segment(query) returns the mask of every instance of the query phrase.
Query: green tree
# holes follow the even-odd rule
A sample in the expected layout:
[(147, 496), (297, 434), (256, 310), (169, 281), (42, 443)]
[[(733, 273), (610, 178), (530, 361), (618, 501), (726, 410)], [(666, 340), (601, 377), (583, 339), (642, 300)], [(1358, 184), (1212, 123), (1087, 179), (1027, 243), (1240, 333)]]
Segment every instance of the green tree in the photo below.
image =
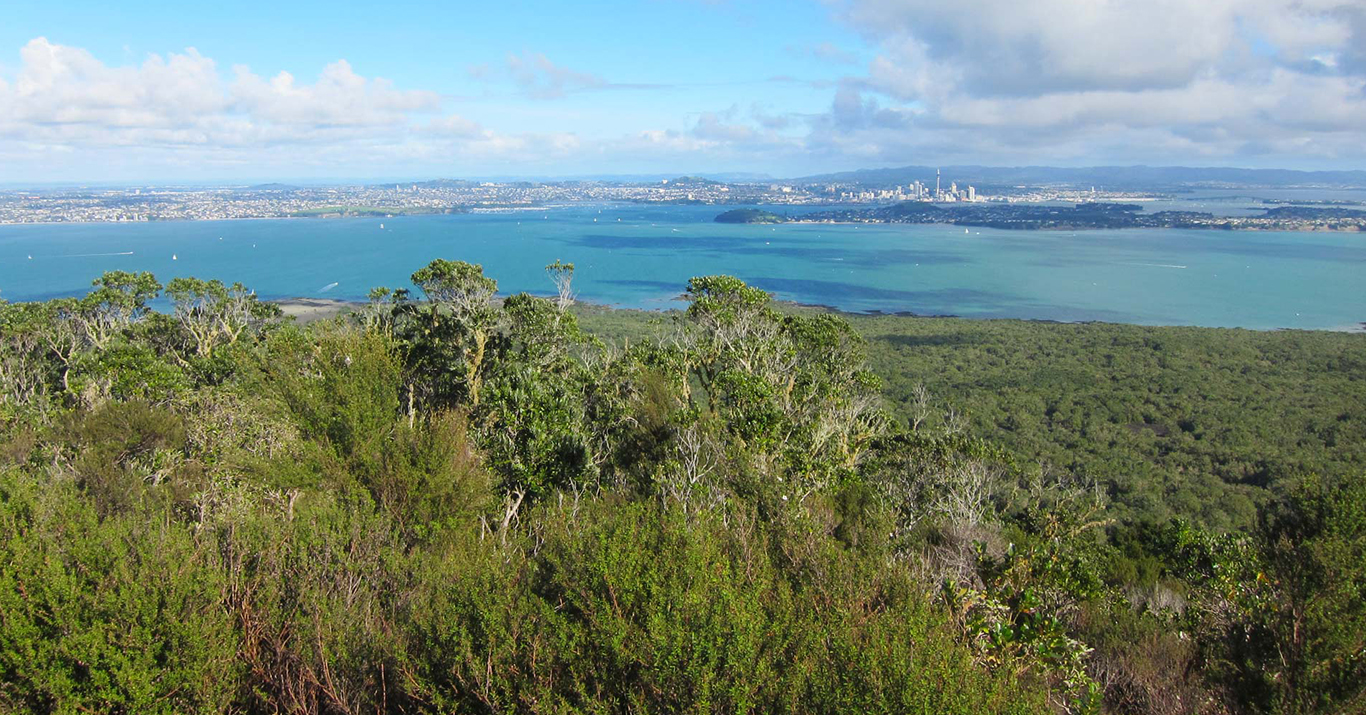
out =
[(32, 406), (45, 396), (46, 384), (41, 349), (49, 329), (45, 304), (33, 303), (10, 304), (0, 300), (0, 404), (14, 408)]
[(1275, 647), (1266, 651), (1263, 666), (1279, 692), (1275, 708), (1280, 713), (1348, 713), (1366, 707), (1366, 479), (1345, 479), (1334, 482), (1311, 477), (1305, 481), (1265, 517), (1260, 536), (1267, 594), (1251, 614), (1255, 629)]
[(147, 303), (159, 296), (162, 286), (150, 272), (133, 273), (122, 271), (110, 271), (91, 282), (95, 288), (79, 301), (78, 319), (88, 341), (97, 349), (102, 349), (108, 345), (113, 336), (144, 316), (148, 310)]
[(1310, 477), (1270, 508), (1255, 533), (1217, 535), (1183, 524), (1173, 527), (1167, 537), (1169, 563), (1197, 588), (1192, 594), (1194, 624), (1206, 656), (1206, 676), (1228, 688), (1232, 698), (1250, 711), (1288, 715), (1359, 712), (1366, 699), (1366, 481), (1357, 478), (1332, 482)]
[(410, 349), (412, 361), (421, 373), (437, 401), (449, 405), (464, 401), (478, 407), (485, 359), (494, 331), (497, 314), (493, 301), (498, 283), (484, 275), (480, 266), (464, 262), (436, 259), (412, 275), (411, 279), (427, 298), (425, 305), (405, 301), (396, 308), (396, 322)]
[(196, 355), (203, 358), (212, 358), (215, 347), (235, 344), (244, 332), (270, 318), (277, 317), (280, 313), (278, 306), (261, 302), (255, 294), (238, 282), (226, 287), (219, 279), (203, 280), (190, 277), (172, 279), (164, 290), (173, 303), (175, 316), (181, 327), (192, 339)]
[(706, 411), (719, 417), (725, 434), (758, 472), (773, 481), (766, 487), (783, 500), (799, 503), (838, 480), (852, 475), (876, 438), (885, 432), (888, 425), (879, 397), (880, 381), (864, 367), (864, 343), (845, 321), (830, 315), (811, 317), (784, 315), (773, 308), (771, 295), (728, 275), (692, 278), (688, 287), (689, 307), (671, 350), (651, 352), (652, 364), (666, 371), (683, 370), (675, 379), (679, 385), (696, 383), (702, 390), (698, 395), (683, 387), (692, 415)]

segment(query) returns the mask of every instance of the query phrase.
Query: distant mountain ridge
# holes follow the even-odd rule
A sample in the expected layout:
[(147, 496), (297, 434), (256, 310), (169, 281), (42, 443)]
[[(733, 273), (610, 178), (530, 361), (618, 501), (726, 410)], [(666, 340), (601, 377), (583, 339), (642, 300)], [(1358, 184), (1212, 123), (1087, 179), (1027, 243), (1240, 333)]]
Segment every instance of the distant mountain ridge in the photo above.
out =
[(933, 179), (937, 169), (945, 181), (972, 182), (983, 184), (1017, 185), (1060, 184), (1113, 188), (1166, 188), (1182, 186), (1215, 186), (1224, 185), (1285, 187), (1310, 186), (1366, 187), (1366, 170), (1308, 171), (1277, 169), (1252, 169), (1227, 167), (1133, 166), (1111, 166), (1068, 168), (1039, 166), (997, 167), (962, 165), (958, 166), (912, 166), (865, 169), (800, 177), (790, 181), (806, 184), (841, 182), (868, 184), (905, 184), (917, 180)]

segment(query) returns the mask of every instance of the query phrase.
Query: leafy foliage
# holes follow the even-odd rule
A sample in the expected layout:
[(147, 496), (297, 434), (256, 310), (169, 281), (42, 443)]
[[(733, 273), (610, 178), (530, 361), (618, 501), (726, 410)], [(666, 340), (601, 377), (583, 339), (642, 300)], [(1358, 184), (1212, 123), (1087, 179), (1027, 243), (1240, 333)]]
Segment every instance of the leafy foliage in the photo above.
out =
[[(1327, 339), (1312, 363), (1285, 339), (1156, 331), (1172, 348), (1125, 342), (1137, 328), (951, 324), (1013, 343), (1012, 351), (894, 340), (891, 335), (946, 325), (795, 310), (729, 275), (693, 278), (686, 311), (648, 317), (574, 305), (572, 263), (547, 266), (556, 297), (505, 296), (477, 265), (439, 259), (413, 273), (414, 289), (378, 289), (356, 315), (297, 327), (241, 285), (177, 277), (165, 286), (170, 316), (147, 309), (163, 287), (151, 274), (106, 273), (87, 297), (0, 307), (0, 712), (943, 712), (1350, 712), (1362, 703), (1366, 508), (1361, 482), (1338, 477), (1289, 483), (1302, 465), (1354, 465), (1352, 407), (1292, 448), (1265, 479), (1229, 478), (1250, 450), (1224, 391), (1245, 387), (1256, 351), (1293, 352), (1264, 382), (1286, 392), (1332, 381), (1352, 393), (1357, 362)], [(1179, 388), (1192, 356), (1204, 354), (1206, 394), (1151, 392), (1139, 408), (1135, 379)], [(1195, 419), (1177, 443), (1142, 442), (1175, 433), (1125, 427), (1141, 417), (1148, 426)], [(1100, 358), (1113, 377), (1110, 393), (1084, 391)], [(1187, 503), (1190, 495), (1244, 496), (1223, 509)], [(1067, 403), (1039, 418), (1029, 410), (1055, 388)], [(941, 416), (929, 396), (941, 387), (959, 391)], [(1133, 356), (1173, 350), (1154, 367)], [(1097, 356), (1093, 340), (1110, 340), (1112, 356)]]

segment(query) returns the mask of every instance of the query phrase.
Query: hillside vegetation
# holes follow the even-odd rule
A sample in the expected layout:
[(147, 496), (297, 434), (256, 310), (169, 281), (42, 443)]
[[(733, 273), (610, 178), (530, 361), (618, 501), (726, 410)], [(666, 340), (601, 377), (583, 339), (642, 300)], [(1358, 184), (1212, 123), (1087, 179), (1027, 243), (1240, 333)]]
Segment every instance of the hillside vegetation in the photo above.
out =
[[(546, 267), (558, 295), (496, 298), (497, 282), (469, 263), (436, 260), (412, 274), (412, 288), (378, 289), (356, 314), (300, 327), (239, 284), (116, 272), (99, 277), (86, 298), (0, 306), (0, 712), (230, 713), (491, 712), (1359, 713), (1366, 679), (1366, 490), (1352, 450), (1360, 415), (1320, 388), (1360, 388), (1352, 351), (1331, 341), (1283, 347), (1295, 369), (1246, 369), (1276, 351), (1261, 338), (1198, 332), (1159, 349), (1131, 341), (1137, 333), (1049, 335), (1046, 326), (899, 322), (778, 308), (767, 294), (726, 275), (694, 278), (686, 287), (687, 311), (660, 316), (573, 309), (572, 264)], [(1226, 405), (1251, 384), (1270, 388), (1236, 414)], [(1188, 481), (1198, 500), (1246, 498), (1216, 511), (1183, 499)], [(1259, 440), (1277, 446), (1264, 467), (1246, 471)], [(1267, 432), (1250, 429), (1240, 415), (1281, 417)], [(1310, 417), (1338, 429), (1289, 438)], [(1253, 407), (1294, 394), (1303, 408)], [(154, 313), (147, 304), (164, 294), (174, 310)]]
[[(1178, 517), (1219, 530), (1254, 527), (1258, 510), (1305, 475), (1366, 474), (1366, 335), (1307, 331), (1256, 331), (1221, 329), (841, 314), (867, 342), (867, 367), (882, 379), (889, 409), (902, 426), (972, 435), (1005, 449), (1019, 466), (1082, 478), (1103, 485), (1109, 496), (1108, 514), (1124, 523), (1161, 522)], [(627, 341), (657, 334), (668, 325), (657, 313), (584, 307), (580, 312), (584, 328), (609, 340)], [(824, 310), (780, 304), (784, 312), (811, 316)]]

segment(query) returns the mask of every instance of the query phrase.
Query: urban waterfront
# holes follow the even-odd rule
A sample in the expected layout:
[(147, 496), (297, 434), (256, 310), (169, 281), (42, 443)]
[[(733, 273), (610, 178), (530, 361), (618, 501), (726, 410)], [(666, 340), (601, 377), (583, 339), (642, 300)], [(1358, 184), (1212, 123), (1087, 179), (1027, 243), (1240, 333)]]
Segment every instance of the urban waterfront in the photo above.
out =
[(1348, 330), (1366, 320), (1366, 238), (1356, 233), (1311, 233), (1144, 229), (1073, 231), (1006, 231), (938, 225), (726, 225), (713, 223), (717, 207), (602, 204), (492, 213), (337, 219), (307, 219), (0, 226), (0, 297), (14, 302), (81, 293), (102, 270), (150, 270), (163, 280), (184, 275), (242, 281), (266, 298), (305, 297), (358, 300), (373, 286), (405, 286), (410, 273), (436, 256), (481, 263), (503, 292), (550, 292), (541, 267), (557, 258), (578, 264), (575, 287), (582, 301), (654, 310), (681, 307), (676, 299), (691, 275), (731, 273), (789, 300), (850, 310), (1074, 321), (1096, 320), (1144, 324)]

